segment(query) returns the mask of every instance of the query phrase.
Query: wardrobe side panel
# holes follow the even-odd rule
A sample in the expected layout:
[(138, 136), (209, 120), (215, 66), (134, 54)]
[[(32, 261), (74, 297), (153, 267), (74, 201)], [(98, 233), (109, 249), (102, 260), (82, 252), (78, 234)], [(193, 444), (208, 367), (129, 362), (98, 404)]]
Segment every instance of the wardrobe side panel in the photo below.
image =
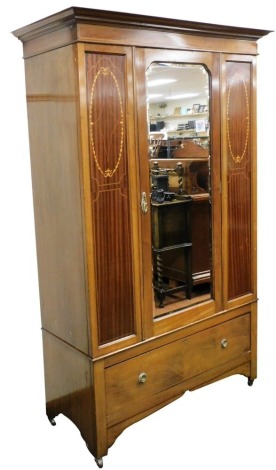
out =
[[(105, 441), (105, 419), (101, 419), (100, 425), (97, 426), (97, 422), (101, 416), (101, 403), (96, 408), (96, 398), (97, 394), (103, 395), (103, 390), (96, 390), (96, 386), (94, 378), (94, 365), (91, 359), (84, 354), (60, 340), (53, 335), (44, 330), (43, 335), (44, 357), (45, 388), (46, 396), (46, 412), (49, 419), (55, 418), (61, 413), (72, 421), (78, 428), (90, 451), (95, 455), (104, 455), (107, 451)], [(97, 433), (97, 427), (100, 434), (100, 439)]]
[(86, 283), (80, 175), (79, 170), (78, 115), (78, 97), (76, 93), (74, 46), (69, 46), (30, 58), (25, 60), (30, 147), (37, 249), (42, 324), (44, 328), (80, 350), (89, 353), (89, 348), (86, 291)]

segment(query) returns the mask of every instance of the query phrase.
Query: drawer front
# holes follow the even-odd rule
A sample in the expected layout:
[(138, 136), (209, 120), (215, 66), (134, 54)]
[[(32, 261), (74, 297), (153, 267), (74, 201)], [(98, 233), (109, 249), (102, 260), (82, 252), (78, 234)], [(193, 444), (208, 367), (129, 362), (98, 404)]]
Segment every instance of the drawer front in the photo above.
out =
[(250, 313), (184, 338), (173, 343), (161, 347), (106, 369), (107, 417), (138, 401), (142, 401), (151, 396), (167, 389), (175, 385), (234, 359), (250, 350)]

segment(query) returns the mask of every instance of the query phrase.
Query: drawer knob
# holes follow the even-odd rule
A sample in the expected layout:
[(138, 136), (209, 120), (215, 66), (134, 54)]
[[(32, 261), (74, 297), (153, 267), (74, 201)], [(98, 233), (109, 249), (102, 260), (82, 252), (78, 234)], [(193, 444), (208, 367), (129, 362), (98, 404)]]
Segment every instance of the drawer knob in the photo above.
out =
[(228, 343), (227, 339), (223, 339), (221, 342), (221, 347), (223, 348), (227, 348), (228, 344)]
[(139, 374), (138, 378), (138, 382), (142, 384), (144, 384), (147, 380), (147, 374), (144, 372), (143, 372)]

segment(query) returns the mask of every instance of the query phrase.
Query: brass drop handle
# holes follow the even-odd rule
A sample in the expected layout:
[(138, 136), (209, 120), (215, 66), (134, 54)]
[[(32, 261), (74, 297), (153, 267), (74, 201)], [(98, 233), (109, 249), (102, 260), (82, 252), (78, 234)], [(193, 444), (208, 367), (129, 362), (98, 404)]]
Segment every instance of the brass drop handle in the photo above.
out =
[(221, 342), (221, 347), (225, 349), (226, 347), (227, 349), (228, 343), (227, 339), (223, 339)]
[(144, 372), (143, 372), (139, 374), (138, 378), (138, 382), (142, 384), (144, 384), (147, 380), (147, 374)]
[(144, 214), (146, 214), (148, 210), (148, 208), (147, 197), (145, 192), (142, 192), (141, 203), (141, 209)]

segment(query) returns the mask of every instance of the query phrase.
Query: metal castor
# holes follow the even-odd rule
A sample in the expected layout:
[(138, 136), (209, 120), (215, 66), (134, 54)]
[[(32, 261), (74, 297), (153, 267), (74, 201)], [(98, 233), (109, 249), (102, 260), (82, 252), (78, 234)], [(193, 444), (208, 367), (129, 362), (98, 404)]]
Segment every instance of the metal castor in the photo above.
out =
[(52, 426), (56, 426), (56, 422), (54, 418), (52, 418), (48, 417), (49, 421), (50, 422)]
[(103, 459), (101, 458), (97, 459), (99, 458), (95, 458), (95, 461), (97, 465), (99, 468), (103, 468)]
[(249, 376), (248, 381), (248, 386), (252, 386), (254, 382), (254, 379), (251, 379)]

